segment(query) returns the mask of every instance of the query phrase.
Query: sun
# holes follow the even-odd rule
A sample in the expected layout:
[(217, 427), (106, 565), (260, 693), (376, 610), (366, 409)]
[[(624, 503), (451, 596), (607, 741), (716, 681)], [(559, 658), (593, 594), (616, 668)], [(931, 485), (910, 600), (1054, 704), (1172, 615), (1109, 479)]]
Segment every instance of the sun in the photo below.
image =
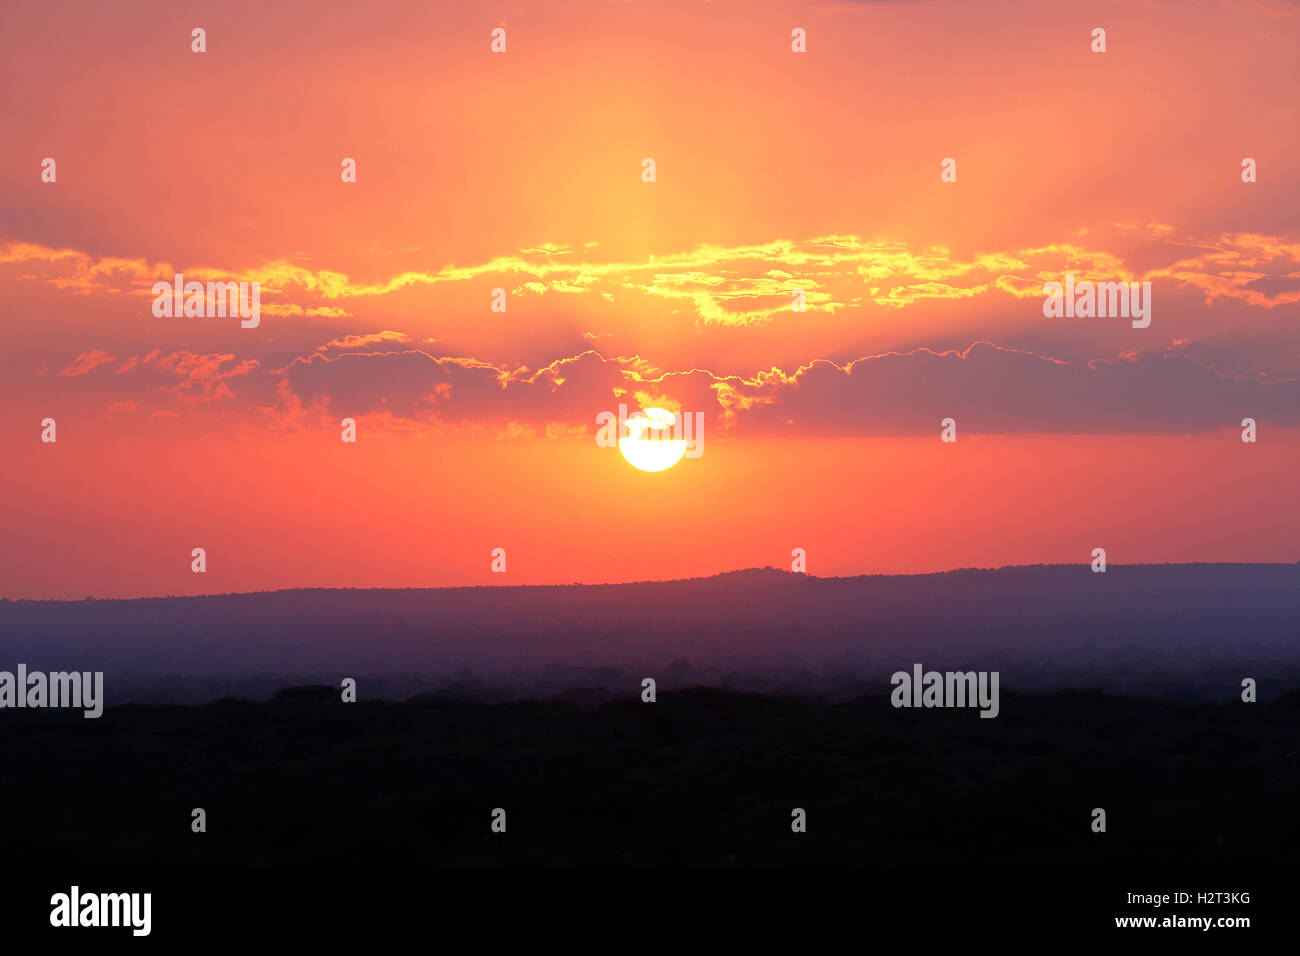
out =
[(674, 421), (673, 413), (660, 408), (649, 408), (630, 416), (626, 423), (628, 435), (619, 439), (619, 449), (630, 464), (643, 471), (656, 472), (665, 470), (680, 462), (688, 446), (685, 440), (660, 437), (665, 434), (671, 434)]

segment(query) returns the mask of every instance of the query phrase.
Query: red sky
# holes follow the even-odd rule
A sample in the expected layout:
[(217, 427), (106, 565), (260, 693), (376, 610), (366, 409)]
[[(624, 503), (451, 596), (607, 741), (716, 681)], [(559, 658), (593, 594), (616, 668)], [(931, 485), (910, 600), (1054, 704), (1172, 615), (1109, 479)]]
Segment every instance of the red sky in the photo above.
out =
[[(7, 3), (0, 12), (0, 95), (7, 148), (0, 152), (0, 417), (6, 456), (0, 524), (0, 596), (126, 596), (289, 587), (598, 582), (688, 576), (757, 565), (787, 567), (797, 546), (816, 575), (1087, 560), (1101, 546), (1113, 561), (1296, 561), (1300, 435), (1300, 156), (1297, 130), (1299, 10), (1291, 3), (652, 3), (563, 0), (545, 4)], [(596, 415), (623, 402), (704, 412), (704, 453), (661, 473), (641, 473), (595, 441)], [(262, 320), (154, 317), (151, 284), (175, 275), (260, 282)], [(1153, 320), (1044, 318), (1042, 285), (1070, 271), (1080, 280), (1151, 282)], [(207, 548), (208, 573), (190, 572), (191, 548)], [(489, 573), (493, 547), (507, 548), (507, 573)], [(939, 442), (943, 417), (957, 419), (957, 444)], [(357, 419), (357, 444), (339, 441), (342, 418)], [(1240, 441), (1242, 418), (1258, 421), (1258, 443)], [(1107, 29), (1107, 52), (1090, 52), (1092, 28)], [(506, 28), (507, 52), (490, 52), (492, 28)], [(492, 289), (507, 289), (507, 312), (490, 311)], [(1256, 159), (1258, 182), (1242, 183), (1242, 158)], [(793, 28), (807, 30), (807, 53), (790, 51)], [(190, 52), (193, 28), (207, 30), (207, 52)], [(940, 181), (943, 158), (957, 159), (957, 182)], [(57, 443), (40, 442), (44, 418), (57, 420)], [(343, 158), (357, 160), (357, 182), (340, 181)], [(57, 161), (56, 182), (41, 181), (43, 158)], [(641, 181), (643, 158), (656, 160), (656, 182)], [(808, 312), (790, 309), (794, 289), (807, 292)]]

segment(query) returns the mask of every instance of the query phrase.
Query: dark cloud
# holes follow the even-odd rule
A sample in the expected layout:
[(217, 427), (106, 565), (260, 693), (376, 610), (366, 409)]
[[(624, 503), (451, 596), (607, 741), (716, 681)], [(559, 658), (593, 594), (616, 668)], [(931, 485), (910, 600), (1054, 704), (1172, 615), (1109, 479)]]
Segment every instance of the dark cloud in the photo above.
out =
[(596, 415), (625, 401), (632, 409), (651, 402), (707, 414), (714, 434), (811, 436), (936, 434), (942, 418), (954, 417), (963, 433), (1153, 434), (1202, 432), (1238, 426), (1243, 416), (1282, 426), (1300, 426), (1300, 382), (1224, 375), (1183, 353), (1131, 353), (1086, 364), (1070, 364), (1030, 352), (979, 342), (960, 352), (923, 349), (861, 358), (844, 366), (822, 360), (790, 373), (775, 369), (750, 378), (718, 377), (704, 370), (665, 373), (635, 359), (607, 359), (592, 350), (538, 370), (509, 370), (463, 358), (438, 358), (419, 350), (359, 353), (299, 360), (284, 371), (289, 388), (303, 405), (351, 415), (381, 414), (458, 426), (479, 425), (493, 429), (522, 425), (542, 431), (553, 425), (594, 430)]

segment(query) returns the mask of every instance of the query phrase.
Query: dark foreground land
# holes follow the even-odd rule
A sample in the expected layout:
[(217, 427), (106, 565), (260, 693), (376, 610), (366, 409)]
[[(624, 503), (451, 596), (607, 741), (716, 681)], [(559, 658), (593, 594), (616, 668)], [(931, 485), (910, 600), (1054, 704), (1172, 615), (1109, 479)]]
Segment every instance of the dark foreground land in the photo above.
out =
[[(342, 703), (333, 687), (287, 689), (266, 703), (224, 699), (201, 706), (120, 706), (91, 721), (74, 712), (7, 711), (0, 715), (0, 858), (90, 866), (348, 864), (862, 864), (876, 866), (1132, 866), (1151, 863), (1238, 868), (1294, 859), (1300, 843), (1300, 692), (1269, 702), (1177, 703), (1075, 691), (1028, 695), (1003, 692), (999, 718), (980, 719), (976, 710), (894, 710), (884, 693), (842, 702), (705, 689), (661, 693), (655, 704), (629, 698), (592, 707), (566, 701), (473, 702), (428, 696), (401, 702)], [(507, 833), (491, 833), (491, 813), (498, 806), (507, 812)], [(206, 809), (208, 832), (191, 833), (191, 810)], [(808, 832), (791, 833), (791, 810), (806, 809)], [(1107, 811), (1107, 833), (1093, 833), (1090, 824), (1096, 806)]]

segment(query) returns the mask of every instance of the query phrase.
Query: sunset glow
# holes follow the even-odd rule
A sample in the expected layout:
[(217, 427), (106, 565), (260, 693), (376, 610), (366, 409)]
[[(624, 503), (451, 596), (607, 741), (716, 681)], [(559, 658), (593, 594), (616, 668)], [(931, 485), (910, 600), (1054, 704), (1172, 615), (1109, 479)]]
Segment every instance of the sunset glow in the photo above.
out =
[[(191, 52), (194, 11), (163, 5), (8, 4), (0, 17), (6, 76), (46, 79), (3, 85), (7, 146), (0, 159), (0, 294), (7, 332), (0, 403), (7, 453), (1, 591), (9, 597), (84, 597), (321, 585), (597, 582), (688, 576), (757, 565), (788, 566), (792, 547), (805, 547), (818, 574), (1082, 560), (1098, 541), (1114, 542), (1115, 561), (1296, 560), (1300, 463), (1300, 145), (1295, 122), (1297, 17), (1286, 4), (1240, 3), (975, 5), (923, 3), (581, 3), (441, 7), (399, 2), (355, 8), (236, 2), (203, 11), (207, 52)], [(698, 459), (633, 437), (619, 456), (595, 443), (598, 414), (620, 406), (701, 411), (707, 441)], [(1044, 313), (1045, 284), (1077, 286), (1150, 283), (1150, 320)], [(631, 495), (679, 515), (668, 533), (651, 506), (620, 517), (632, 550), (611, 548), (602, 510)], [(1110, 31), (1105, 55), (1089, 50), (1094, 18)], [(207, 576), (189, 572), (192, 548), (208, 547)], [(495, 547), (510, 552), (508, 579), (489, 570)], [(807, 31), (807, 53), (791, 52), (793, 27)], [(492, 52), (493, 28), (508, 31), (508, 51)], [(1245, 418), (1257, 423), (1257, 442), (1241, 441)]]

